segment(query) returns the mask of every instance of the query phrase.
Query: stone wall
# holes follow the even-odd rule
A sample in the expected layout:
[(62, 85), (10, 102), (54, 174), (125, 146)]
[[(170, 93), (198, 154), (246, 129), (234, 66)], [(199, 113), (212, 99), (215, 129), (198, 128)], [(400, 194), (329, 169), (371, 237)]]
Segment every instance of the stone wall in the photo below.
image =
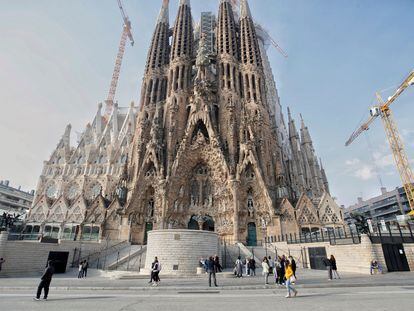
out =
[(219, 245), (217, 233), (199, 230), (177, 229), (169, 230), (155, 230), (148, 232), (148, 240), (145, 267), (145, 271), (150, 271), (152, 262), (155, 256), (157, 256), (162, 268), (161, 274), (173, 274), (188, 275), (195, 274), (198, 266), (199, 259), (219, 254)]
[[(5, 231), (0, 232), (0, 257), (4, 257), (5, 261), (2, 266), (2, 271), (0, 272), (0, 276), (20, 276), (39, 275), (44, 269), (48, 258), (49, 252), (56, 251), (69, 252), (67, 267), (68, 269), (72, 262), (75, 248), (79, 250), (80, 245), (81, 247), (81, 255), (82, 257), (106, 247), (107, 247), (106, 242), (98, 243), (100, 242), (72, 241), (61, 240), (58, 244), (52, 243), (42, 243), (38, 241), (11, 241), (7, 240), (9, 234)], [(111, 241), (108, 245), (108, 247), (119, 242), (120, 241)]]
[(414, 243), (409, 244), (407, 243), (403, 245), (407, 260), (411, 271), (414, 271)]
[(372, 244), (368, 236), (362, 235), (360, 244), (332, 245), (328, 242), (321, 242), (297, 244), (288, 244), (285, 242), (270, 243), (269, 247), (273, 250), (275, 246), (279, 255), (285, 254), (286, 255), (291, 254), (294, 258), (299, 260), (299, 264), (301, 267), (304, 261), (306, 267), (310, 267), (309, 256), (309, 247), (325, 247), (328, 258), (332, 254), (336, 259), (339, 274), (342, 271), (349, 272), (369, 274), (370, 270), (369, 269), (371, 260), (376, 259), (384, 269), (382, 270), (386, 273), (387, 269), (382, 249), (381, 244)]

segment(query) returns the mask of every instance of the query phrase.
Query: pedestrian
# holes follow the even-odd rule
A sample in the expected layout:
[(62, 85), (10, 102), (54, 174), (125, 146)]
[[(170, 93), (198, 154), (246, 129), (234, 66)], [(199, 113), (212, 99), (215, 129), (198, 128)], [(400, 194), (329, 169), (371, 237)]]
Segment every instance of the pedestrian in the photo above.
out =
[(5, 261), (5, 260), (2, 256), (0, 259), (0, 272), (2, 269), (2, 265)]
[(293, 274), (293, 271), (291, 263), (287, 260), (286, 260), (285, 264), (286, 268), (285, 274), (287, 293), (286, 298), (290, 298), (292, 297), (291, 293), (293, 290), (293, 297), (297, 297), (296, 296), (298, 292), (293, 286), (292, 283), (294, 283), (296, 280)]
[(275, 258), (275, 262), (274, 266), (275, 266), (274, 270), (275, 284), (282, 285), (279, 282), (279, 278), (281, 271), (280, 260), (280, 256), (276, 257)]
[(336, 280), (337, 276), (339, 280), (340, 278), (340, 277), (337, 271), (337, 266), (335, 257), (331, 254), (330, 259), (332, 270), (332, 275)]
[(87, 272), (89, 264), (87, 260), (84, 260), (82, 266), (82, 277), (85, 278), (87, 277)]
[(243, 263), (244, 264), (245, 272), (246, 275), (249, 276), (248, 265), (249, 259), (250, 258), (246, 257)]
[(285, 267), (286, 259), (285, 255), (281, 255), (283, 256), (280, 259), (280, 273), (278, 274), (279, 278), (279, 284), (281, 285), (285, 285)]
[(332, 266), (331, 262), (329, 258), (323, 258), (322, 260), (325, 266), (328, 271), (328, 280), (331, 281), (332, 279)]
[(83, 262), (82, 260), (79, 264), (78, 271), (78, 279), (82, 278), (83, 276)]
[(250, 272), (251, 276), (256, 276), (255, 269), (256, 271), (256, 263), (254, 257), (253, 257), (249, 260), (250, 266)]
[(274, 262), (271, 257), (272, 256), (268, 256), (269, 271), (269, 275), (273, 274), (274, 272)]
[(268, 285), (269, 283), (268, 284), (269, 268), (270, 268), (269, 265), (268, 258), (266, 257), (264, 257), (262, 263), (262, 273), (264, 276), (265, 281), (265, 285)]
[(47, 301), (49, 291), (49, 287), (54, 273), (53, 262), (49, 260), (46, 268), (41, 278), (41, 282), (39, 283), (36, 295), (36, 297), (32, 299), (39, 301), (41, 296), (42, 288), (44, 291), (44, 295), (43, 300)]
[(221, 266), (219, 258), (217, 254), (214, 257), (215, 268), (215, 272), (217, 273), (222, 272), (222, 266)]
[(149, 284), (153, 283), (154, 279), (155, 272), (154, 269), (155, 266), (157, 261), (158, 261), (157, 257), (156, 256), (154, 260), (151, 265), (150, 281), (147, 283), (151, 283)]
[(216, 274), (216, 270), (214, 258), (211, 255), (207, 261), (207, 269), (209, 276), (209, 287), (211, 287), (211, 278), (213, 277), (214, 282), (214, 286), (217, 287)]
[(293, 273), (293, 274), (295, 277), (296, 279), (296, 270), (297, 268), (296, 263), (293, 257), (294, 256), (289, 256), (289, 259), (292, 267)]
[(158, 286), (160, 281), (159, 274), (161, 270), (161, 265), (159, 262), (157, 257), (156, 256), (152, 265), (152, 273), (153, 273), (152, 277), (153, 283), (152, 285), (154, 286)]
[(250, 259), (248, 256), (246, 259), (247, 272), (247, 276), (250, 276), (251, 272), (251, 266)]
[(236, 275), (238, 278), (242, 278), (243, 270), (243, 263), (241, 259), (241, 256), (238, 256), (238, 260), (237, 258), (235, 265)]

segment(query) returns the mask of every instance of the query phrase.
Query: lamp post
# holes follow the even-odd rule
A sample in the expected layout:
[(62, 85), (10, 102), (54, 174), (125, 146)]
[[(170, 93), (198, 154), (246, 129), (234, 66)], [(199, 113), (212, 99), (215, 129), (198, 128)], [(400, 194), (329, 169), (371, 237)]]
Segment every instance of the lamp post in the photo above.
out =
[(262, 216), (261, 222), (263, 233), (265, 248), (266, 259), (268, 257), (267, 244), (267, 222), (265, 218), (263, 217)]

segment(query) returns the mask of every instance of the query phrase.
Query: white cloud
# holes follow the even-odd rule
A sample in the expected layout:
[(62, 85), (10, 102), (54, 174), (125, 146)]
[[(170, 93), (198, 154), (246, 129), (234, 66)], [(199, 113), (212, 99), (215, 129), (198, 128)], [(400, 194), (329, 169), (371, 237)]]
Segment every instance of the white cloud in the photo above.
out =
[(354, 166), (360, 163), (361, 161), (357, 158), (352, 158), (354, 159), (346, 160), (345, 163), (347, 166)]
[(353, 175), (358, 178), (364, 180), (368, 180), (373, 178), (374, 176), (375, 178), (375, 173), (374, 168), (368, 165), (363, 165), (363, 166), (355, 171)]

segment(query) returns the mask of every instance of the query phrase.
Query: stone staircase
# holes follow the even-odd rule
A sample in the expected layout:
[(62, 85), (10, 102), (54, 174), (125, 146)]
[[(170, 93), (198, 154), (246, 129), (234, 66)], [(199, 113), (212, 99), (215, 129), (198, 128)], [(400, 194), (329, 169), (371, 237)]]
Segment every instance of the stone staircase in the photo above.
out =
[(117, 257), (117, 261), (113, 262), (108, 266), (108, 270), (129, 271), (139, 271), (143, 268), (145, 264), (146, 252), (146, 245), (130, 245), (130, 247), (123, 250)]

